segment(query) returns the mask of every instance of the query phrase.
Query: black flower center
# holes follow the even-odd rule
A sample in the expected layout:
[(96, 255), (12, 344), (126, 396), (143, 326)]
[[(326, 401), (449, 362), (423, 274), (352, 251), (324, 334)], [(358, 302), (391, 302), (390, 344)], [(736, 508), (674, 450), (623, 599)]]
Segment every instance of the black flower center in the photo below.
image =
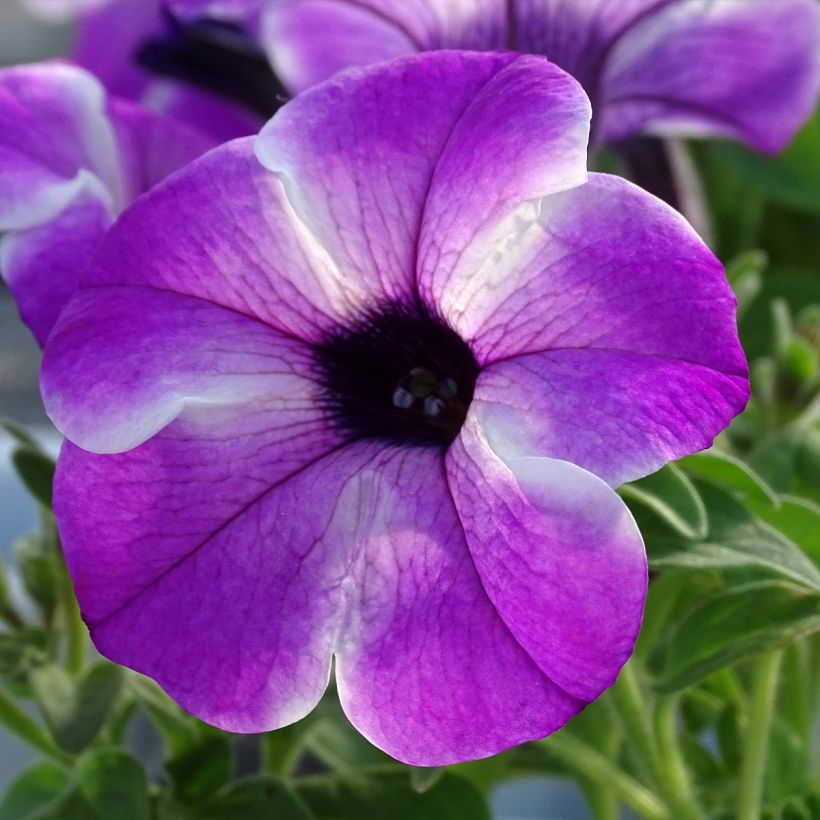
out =
[(337, 426), (352, 438), (388, 441), (415, 446), (447, 446), (455, 439), (463, 423), (472, 398), (479, 367), (468, 345), (445, 323), (422, 305), (390, 304), (366, 314), (350, 325), (334, 332), (314, 350), (324, 392), (323, 399)]
[(245, 33), (240, 26), (211, 20), (204, 20), (185, 26), (168, 14), (166, 18), (166, 35), (146, 42), (137, 52), (135, 58), (138, 63), (152, 73), (180, 81), (237, 103), (267, 119), (271, 117), (287, 99), (287, 93), (271, 68), (266, 56)]

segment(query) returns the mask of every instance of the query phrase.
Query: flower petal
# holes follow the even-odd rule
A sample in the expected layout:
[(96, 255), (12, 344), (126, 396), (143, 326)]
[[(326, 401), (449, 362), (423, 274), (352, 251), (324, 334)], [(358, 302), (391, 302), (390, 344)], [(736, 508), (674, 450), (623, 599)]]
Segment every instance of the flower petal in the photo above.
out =
[(91, 270), (82, 280), (89, 285), (127, 285), (148, 286), (201, 298), (261, 320), (288, 333), (314, 340), (321, 339), (323, 330), (362, 306), (365, 294), (355, 278), (341, 274), (293, 211), (276, 176), (262, 167), (255, 157), (250, 137), (219, 147), (140, 198), (118, 221), (107, 236)]
[(750, 2), (715, 0), (709, 3), (673, 2), (633, 27), (613, 48), (600, 81), (603, 118), (598, 139), (609, 142), (642, 130), (663, 134), (716, 134), (734, 137), (763, 152), (781, 151), (816, 106), (820, 87), (820, 6), (813, 0), (757, 0)]
[(215, 140), (168, 116), (153, 113), (133, 103), (114, 98), (110, 101), (111, 119), (115, 130), (124, 179), (126, 201), (130, 202), (140, 194), (151, 189), (173, 172), (181, 168), (216, 145)]
[(512, 634), (487, 596), (472, 561), (459, 520), (448, 491), (440, 453), (429, 449), (393, 450), (350, 482), (349, 508), (356, 511), (356, 530), (347, 536), (361, 546), (356, 567), (355, 599), (350, 602), (347, 629), (342, 633), (336, 655), (336, 679), (342, 705), (352, 723), (374, 744), (402, 761), (418, 765), (441, 765), (490, 755), (521, 742), (546, 736), (574, 715), (585, 705), (545, 678)]
[(58, 317), (78, 285), (80, 270), (87, 264), (112, 221), (112, 216), (106, 203), (92, 191), (80, 190), (71, 203), (52, 219), (44, 224), (24, 230), (9, 233), (0, 240), (0, 270), (14, 297), (23, 322), (29, 327), (39, 344), (43, 346)]
[(407, 32), (384, 15), (374, 13), (365, 7), (336, 0), (299, 0), (286, 2), (271, 4), (262, 19), (262, 36), (275, 72), (289, 90), (297, 94), (331, 77), (341, 69), (383, 61), (415, 52), (417, 48)]
[(79, 290), (64, 311), (51, 336), (44, 355), (41, 384), (46, 409), (58, 428), (73, 442), (92, 452), (109, 453), (126, 451), (148, 439), (186, 410), (205, 412), (209, 407), (222, 408), (259, 401), (275, 412), (320, 415), (314, 408), (319, 389), (313, 378), (313, 364), (309, 348), (252, 319), (194, 298), (148, 288), (128, 287), (99, 287)]
[[(67, 560), (83, 615), (98, 649), (109, 658), (154, 678), (182, 707), (222, 729), (239, 732), (264, 732), (296, 721), (312, 710), (328, 683), (332, 648), (341, 622), (350, 547), (332, 533), (356, 517), (355, 508), (343, 504), (345, 483), (374, 455), (368, 447), (319, 456), (329, 442), (316, 438), (300, 453), (277, 409), (259, 405), (253, 413), (183, 417), (138, 449), (116, 456), (94, 456), (66, 443), (59, 461), (55, 486), (55, 510)], [(282, 471), (283, 459), (292, 466), (291, 476)]]
[(442, 289), (446, 290), (454, 268), (460, 269), (463, 253), (471, 247), (477, 236), (491, 232), (523, 202), (575, 187), (586, 182), (587, 146), (591, 114), (589, 101), (579, 84), (572, 77), (540, 57), (523, 56), (495, 76), (475, 98), (454, 129), (433, 176), (422, 225), (419, 246), (419, 288), (434, 306)]
[(478, 94), (504, 69), (522, 58), (512, 54), (433, 52), (401, 58), (386, 65), (350, 71), (296, 98), (277, 113), (260, 134), (256, 150), (263, 164), (280, 178), (295, 212), (348, 278), (367, 284), (369, 302), (407, 297), (413, 290), (420, 223), (433, 173), (452, 131)]
[(529, 353), (568, 348), (608, 349), (683, 360), (732, 375), (746, 374), (745, 359), (737, 337), (734, 298), (721, 265), (685, 220), (673, 209), (623, 179), (592, 173), (586, 185), (522, 205), (500, 224), (478, 234), (439, 289), (439, 308), (456, 331), (470, 344), (482, 364)]
[(514, 358), (488, 366), (480, 376), (471, 408), (493, 448), (517, 458), (534, 455), (569, 461), (591, 472), (614, 487), (650, 474), (668, 462), (710, 447), (714, 439), (744, 407), (750, 394), (746, 374), (730, 374), (678, 359), (602, 349), (564, 349)]
[(62, 210), (83, 190), (93, 190), (113, 208), (121, 206), (124, 196), (114, 133), (107, 115), (105, 94), (98, 82), (81, 70), (62, 64), (41, 64), (0, 69), (0, 111), (4, 125), (0, 137), (0, 231), (25, 229), (39, 225), (52, 218)]
[(262, 36), (277, 73), (290, 88), (297, 93), (330, 77), (343, 68), (379, 62), (416, 51), (455, 48), (466, 50), (493, 50), (502, 48), (506, 42), (507, 14), (505, 0), (358, 0), (354, 3), (343, 0), (282, 0), (265, 6), (262, 21)]
[(589, 702), (609, 687), (630, 655), (640, 627), (647, 586), (647, 562), (640, 533), (624, 502), (604, 482), (573, 464), (550, 458), (510, 458), (492, 450), (474, 417), (469, 419), (447, 457), (447, 469), (453, 496), (477, 572), (491, 601), (513, 634), (546, 676), (571, 696)]
[(0, 69), (0, 113), (7, 125), (0, 136), (0, 232), (8, 231), (2, 242), (0, 271), (12, 289), (23, 319), (42, 345), (116, 213), (133, 198), (210, 147), (211, 141), (171, 120), (153, 115), (123, 101), (106, 99), (104, 91), (90, 74), (75, 68), (55, 63)]
[(679, 2), (679, 0), (511, 0), (515, 47), (520, 51), (543, 54), (569, 72), (588, 89), (595, 87), (597, 75), (611, 47), (638, 21), (652, 15), (665, 6)]

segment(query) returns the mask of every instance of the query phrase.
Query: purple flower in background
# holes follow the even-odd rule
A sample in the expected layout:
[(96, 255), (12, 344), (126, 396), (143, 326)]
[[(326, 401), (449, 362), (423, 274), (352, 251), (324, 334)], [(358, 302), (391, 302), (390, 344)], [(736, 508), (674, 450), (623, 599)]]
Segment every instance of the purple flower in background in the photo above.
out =
[(328, 684), (333, 657), (340, 700), (352, 723), (378, 747), (411, 764), (445, 764), (487, 755), (556, 730), (611, 684), (634, 647), (646, 591), (646, 559), (637, 526), (613, 488), (703, 447), (744, 407), (748, 393), (746, 365), (736, 334), (735, 303), (719, 263), (678, 213), (624, 180), (585, 172), (590, 106), (578, 83), (541, 57), (440, 51), (343, 74), (286, 105), (258, 136), (219, 147), (141, 198), (118, 220), (48, 341), (41, 380), (47, 410), (66, 438), (55, 480), (55, 511), (80, 606), (101, 653), (154, 678), (185, 708), (212, 724), (240, 733), (268, 730), (299, 720), (314, 707)]
[(53, 20), (75, 19), (75, 41), (72, 60), (97, 76), (112, 94), (138, 102), (146, 108), (175, 117), (221, 141), (257, 132), (284, 100), (285, 93), (272, 71), (264, 55), (252, 42), (253, 22), (248, 14), (240, 14), (242, 3), (232, 0), (225, 3), (210, 3), (207, 10), (220, 20), (206, 21), (176, 19), (167, 13), (161, 0), (26, 0), (32, 12)]
[(0, 272), (14, 293), (22, 318), (42, 345), (64, 305), (77, 286), (80, 273), (117, 215), (138, 195), (212, 146), (214, 142), (174, 121), (142, 110), (139, 106), (108, 96), (98, 82), (86, 71), (67, 65), (53, 63), (0, 69), (0, 232)]
[(640, 133), (730, 136), (766, 153), (781, 150), (816, 105), (820, 83), (820, 5), (814, 0), (255, 0), (221, 0), (165, 0), (172, 9), (189, 19), (198, 14), (258, 14), (258, 32), (277, 72), (293, 92), (299, 92), (345, 67), (375, 62), (418, 51), (446, 48), (488, 50), (505, 48), (544, 55), (576, 77), (590, 96), (594, 109), (593, 142), (600, 145)]

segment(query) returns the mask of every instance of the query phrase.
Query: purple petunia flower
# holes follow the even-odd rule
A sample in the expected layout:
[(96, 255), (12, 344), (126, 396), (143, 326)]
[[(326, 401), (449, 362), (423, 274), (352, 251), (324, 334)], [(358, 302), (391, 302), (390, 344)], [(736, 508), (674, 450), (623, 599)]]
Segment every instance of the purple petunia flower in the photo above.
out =
[(180, 15), (246, 14), (254, 7), (261, 39), (278, 74), (297, 93), (344, 67), (367, 64), (418, 51), (446, 48), (489, 50), (506, 48), (544, 55), (578, 78), (591, 98), (594, 112), (593, 143), (608, 143), (640, 133), (731, 136), (767, 153), (781, 150), (815, 107), (820, 89), (820, 5), (814, 0), (254, 0), (165, 0)]
[(167, 13), (161, 0), (26, 0), (31, 11), (52, 20), (75, 19), (75, 41), (72, 58), (75, 63), (91, 72), (116, 96), (132, 100), (148, 109), (174, 117), (220, 141), (256, 133), (282, 102), (284, 92), (263, 55), (238, 26), (246, 22), (233, 7), (242, 5), (233, 0), (224, 4), (212, 3), (209, 11), (220, 16), (220, 22), (206, 23), (177, 21)]
[(478, 758), (554, 731), (611, 685), (634, 647), (645, 596), (648, 571), (641, 536), (614, 487), (709, 445), (748, 399), (747, 371), (735, 328), (735, 302), (718, 261), (676, 212), (623, 179), (585, 172), (590, 105), (577, 82), (541, 57), (440, 51), (346, 73), (285, 105), (258, 137), (220, 146), (138, 200), (110, 231), (92, 269), (58, 322), (45, 351), (42, 386), (48, 412), (66, 437), (55, 480), (55, 511), (80, 606), (100, 652), (157, 680), (184, 708), (227, 731), (252, 732), (279, 728), (308, 714), (328, 684), (333, 657), (340, 700), (352, 723), (375, 744), (403, 762), (426, 765)]
[(0, 235), (0, 273), (9, 285), (24, 321), (42, 345), (63, 307), (77, 286), (79, 275), (114, 219), (136, 196), (214, 145), (212, 140), (168, 118), (152, 114), (131, 103), (108, 96), (93, 76), (78, 68), (57, 63), (0, 68)]

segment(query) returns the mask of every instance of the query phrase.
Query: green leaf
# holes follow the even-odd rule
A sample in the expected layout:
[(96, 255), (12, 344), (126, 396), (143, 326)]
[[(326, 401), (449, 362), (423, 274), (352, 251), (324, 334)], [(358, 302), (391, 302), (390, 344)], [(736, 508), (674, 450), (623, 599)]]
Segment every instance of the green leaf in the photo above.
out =
[(166, 693), (151, 679), (137, 674), (130, 674), (127, 678), (127, 684), (130, 694), (145, 708), (168, 747), (172, 755), (181, 754), (188, 749), (194, 740), (193, 719), (186, 713), (179, 709)]
[(305, 778), (297, 782), (297, 793), (320, 820), (436, 820), (491, 820), (488, 808), (477, 790), (463, 778), (447, 773), (422, 795), (413, 788), (409, 774), (400, 770), (358, 770), (347, 774), (338, 774)]
[(690, 480), (678, 467), (670, 464), (659, 471), (637, 482), (623, 486), (619, 490), (623, 496), (639, 503), (651, 510), (662, 519), (665, 523), (685, 537), (694, 539), (704, 536), (707, 531), (707, 517), (705, 508), (699, 494)]
[(121, 689), (123, 677), (122, 669), (105, 661), (90, 668), (78, 685), (61, 667), (52, 664), (43, 666), (31, 672), (31, 681), (35, 696), (46, 723), (56, 742), (65, 751), (77, 753), (85, 749), (97, 735)]
[(147, 778), (143, 766), (133, 757), (118, 749), (103, 749), (81, 761), (79, 773), (79, 792), (95, 814), (87, 820), (148, 820), (150, 816), (150, 804)]
[(37, 442), (24, 427), (11, 419), (4, 417), (0, 417), (0, 428), (4, 430), (13, 439), (18, 443), (34, 449), (40, 449)]
[(176, 756), (165, 764), (173, 787), (174, 794), (181, 802), (196, 803), (214, 794), (227, 784), (231, 777), (233, 766), (233, 756), (231, 744), (225, 735), (212, 735)]
[(738, 306), (737, 310), (740, 317), (751, 305), (759, 294), (763, 286), (763, 274), (769, 263), (768, 253), (758, 250), (750, 250), (735, 257), (727, 266), (727, 276), (737, 298)]
[(54, 614), (58, 602), (61, 577), (61, 566), (52, 544), (39, 534), (29, 534), (18, 539), (14, 546), (15, 555), (21, 579), (28, 594), (41, 609), (46, 621), (50, 621)]
[(706, 484), (697, 485), (706, 506), (710, 524), (707, 536), (703, 541), (681, 543), (679, 539), (659, 536), (646, 539), (651, 563), (655, 569), (680, 568), (699, 570), (753, 570), (788, 579), (816, 592), (820, 592), (820, 571), (796, 545), (781, 533), (755, 517), (730, 494)]
[(382, 752), (367, 741), (352, 728), (348, 720), (341, 715), (339, 710), (323, 703), (328, 713), (311, 728), (304, 741), (304, 746), (326, 766), (334, 770), (345, 771), (359, 767), (374, 766), (393, 761)]
[(724, 142), (714, 142), (710, 147), (725, 172), (735, 175), (773, 199), (785, 205), (815, 213), (820, 212), (820, 115), (815, 115), (804, 127), (786, 150), (774, 158), (769, 158), (734, 143)]
[(16, 449), (12, 455), (12, 462), (19, 476), (31, 494), (46, 507), (51, 508), (52, 504), (52, 487), (55, 468), (55, 462), (48, 456), (33, 447), (25, 445)]
[(688, 457), (677, 463), (679, 467), (691, 476), (736, 492), (741, 496), (762, 505), (776, 506), (779, 502), (774, 492), (752, 468), (739, 459), (716, 450), (709, 450)]
[[(301, 800), (284, 782), (269, 776), (247, 779), (235, 785), (224, 794), (220, 795), (193, 812), (192, 817), (203, 820), (293, 820), (317, 820)], [(179, 815), (174, 815), (172, 820), (179, 820)]]
[(0, 674), (5, 675), (13, 674), (17, 672), (27, 672), (31, 666), (41, 664), (45, 658), (48, 647), (48, 634), (44, 629), (28, 627), (7, 633), (0, 633)]
[(679, 623), (658, 654), (663, 658), (656, 685), (660, 691), (672, 691), (688, 687), (718, 669), (748, 656), (792, 643), (820, 630), (820, 595), (795, 585), (783, 582), (767, 581), (729, 589), (700, 603)]
[(761, 504), (750, 505), (756, 515), (799, 546), (816, 563), (820, 567), (820, 505), (802, 498), (786, 496), (780, 498), (780, 505), (776, 508)]
[(284, 777), (290, 774), (302, 753), (304, 744), (306, 739), (318, 720), (318, 710), (314, 710), (311, 714), (299, 721), (277, 730), (266, 733), (260, 736), (264, 764), (263, 768), (267, 773)]
[(67, 791), (70, 787), (70, 777), (66, 769), (48, 761), (44, 761), (27, 770), (12, 783), (0, 802), (0, 820), (40, 820), (51, 813), (64, 798)]
[(808, 792), (812, 782), (810, 755), (800, 736), (783, 719), (776, 719), (771, 728), (768, 743), (769, 749), (765, 774), (765, 797), (768, 804), (778, 805), (788, 800), (790, 796)]
[(411, 784), (415, 791), (422, 794), (429, 790), (439, 781), (446, 771), (446, 767), (430, 767), (426, 768), (418, 767), (411, 767), (409, 772)]

